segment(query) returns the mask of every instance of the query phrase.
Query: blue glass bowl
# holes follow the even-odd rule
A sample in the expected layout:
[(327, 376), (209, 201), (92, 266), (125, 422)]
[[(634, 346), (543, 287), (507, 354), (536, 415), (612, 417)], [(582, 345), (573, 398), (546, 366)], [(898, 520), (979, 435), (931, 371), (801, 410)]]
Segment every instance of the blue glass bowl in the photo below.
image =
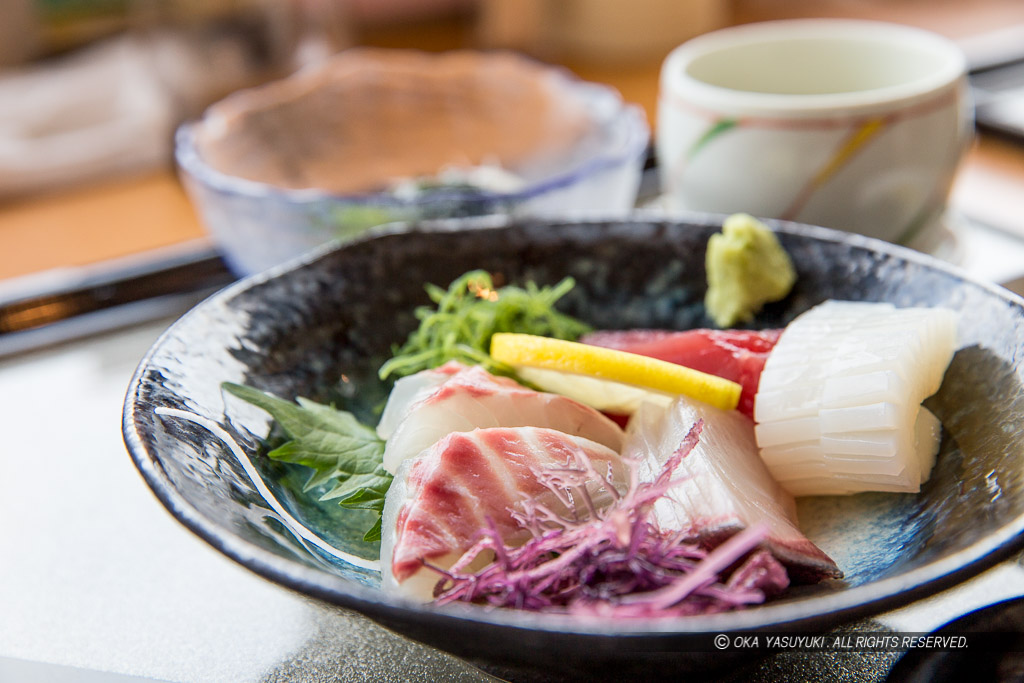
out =
[[(516, 58), (548, 88), (586, 113), (588, 120), (587, 132), (561, 155), (550, 159), (549, 150), (537, 150), (538, 163), (507, 169), (520, 175), (524, 184), (512, 193), (459, 188), (439, 189), (406, 200), (387, 192), (340, 194), (313, 188), (297, 190), (226, 173), (213, 167), (202, 155), (201, 131), (204, 125), (222, 125), (221, 121), (208, 122), (209, 116), (182, 125), (176, 133), (176, 159), (184, 185), (206, 228), (220, 248), (229, 266), (240, 275), (250, 274), (282, 262), (326, 242), (354, 237), (372, 226), (390, 222), (495, 214), (519, 216), (566, 216), (586, 212), (617, 215), (634, 207), (650, 133), (644, 112), (638, 107), (624, 103), (618, 93), (607, 86), (581, 81), (562, 69), (540, 65), (524, 58)], [(475, 115), (472, 111), (453, 107), (447, 114), (451, 127)], [(230, 96), (238, 103), (250, 92), (255, 93), (254, 106), (265, 106), (261, 91), (248, 91)], [(507, 93), (495, 88), (496, 97), (516, 98), (514, 88)], [(501, 107), (501, 101), (488, 101), (478, 106)], [(384, 125), (375, 135), (388, 136), (390, 131)]]

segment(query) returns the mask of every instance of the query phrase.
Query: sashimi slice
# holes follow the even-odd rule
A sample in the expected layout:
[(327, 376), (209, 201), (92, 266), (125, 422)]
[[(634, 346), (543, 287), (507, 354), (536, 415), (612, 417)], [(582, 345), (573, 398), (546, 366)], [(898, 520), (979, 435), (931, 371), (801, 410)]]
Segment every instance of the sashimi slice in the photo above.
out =
[[(424, 561), (446, 570), (477, 541), (481, 530), (492, 521), (508, 545), (522, 544), (531, 534), (517, 524), (511, 512), (526, 498), (541, 498), (556, 511), (567, 512), (535, 474), (541, 470), (575, 464), (577, 451), (597, 466), (610, 468), (611, 481), (624, 481), (625, 475), (618, 453), (596, 442), (549, 429), (522, 427), (482, 429), (449, 434), (423, 453), (402, 463), (386, 496), (382, 522), (381, 562), (383, 587), (417, 599), (430, 600), (441, 575), (423, 565)], [(610, 494), (600, 495), (602, 483), (595, 481), (594, 500), (610, 502)]]
[[(888, 474), (873, 467), (871, 461), (860, 458), (848, 458), (841, 464), (839, 456), (825, 463), (816, 457), (820, 445), (815, 442), (798, 444), (785, 451), (776, 449), (772, 454), (776, 461), (772, 468), (772, 475), (785, 480), (785, 488), (795, 496), (845, 495), (863, 492), (867, 486), (880, 492), (900, 493), (906, 490), (901, 473)], [(935, 464), (935, 455), (938, 450), (942, 429), (937, 418), (923, 407), (914, 425), (913, 434), (909, 436), (915, 442), (893, 445), (914, 450), (923, 471), (930, 471)]]
[(622, 350), (671, 362), (737, 382), (742, 388), (738, 410), (748, 416), (753, 416), (754, 401), (762, 369), (782, 331), (773, 329), (756, 331), (698, 329), (685, 331), (641, 330), (600, 331), (584, 335), (579, 341), (589, 344)]
[(411, 406), (431, 392), (437, 387), (468, 366), (456, 361), (451, 361), (435, 369), (422, 371), (399, 379), (394, 383), (376, 430), (379, 437), (385, 441), (391, 437), (401, 421), (407, 414)]
[(939, 446), (940, 428), (936, 419), (920, 403), (938, 389), (956, 346), (956, 321), (954, 312), (940, 308), (897, 309), (892, 304), (828, 301), (797, 317), (784, 331), (764, 366), (755, 405), (756, 435), (761, 454), (773, 476), (793, 495), (828, 495), (875, 491), (916, 492), (929, 475)]
[(704, 423), (697, 445), (682, 460), (674, 477), (679, 480), (654, 507), (655, 518), (662, 530), (691, 532), (712, 546), (757, 523), (766, 523), (771, 531), (763, 546), (787, 568), (794, 580), (808, 582), (841, 577), (842, 573), (835, 562), (810, 541), (797, 527), (795, 501), (771, 476), (758, 454), (751, 419), (734, 411), (723, 411), (699, 402), (680, 397), (668, 409), (645, 403), (630, 421), (623, 458), (636, 458), (640, 464), (639, 472), (642, 479), (652, 479), (667, 459), (679, 449), (691, 427), (700, 420)]
[(466, 432), (479, 428), (527, 426), (549, 428), (595, 441), (619, 452), (624, 436), (621, 427), (599, 411), (564, 396), (531, 390), (508, 378), (493, 376), (480, 366), (462, 366), (441, 382), (415, 392), (404, 410), (399, 407), (393, 408), (401, 417), (386, 443), (382, 464), (389, 472), (395, 473), (402, 461), (420, 453), (451, 432)]

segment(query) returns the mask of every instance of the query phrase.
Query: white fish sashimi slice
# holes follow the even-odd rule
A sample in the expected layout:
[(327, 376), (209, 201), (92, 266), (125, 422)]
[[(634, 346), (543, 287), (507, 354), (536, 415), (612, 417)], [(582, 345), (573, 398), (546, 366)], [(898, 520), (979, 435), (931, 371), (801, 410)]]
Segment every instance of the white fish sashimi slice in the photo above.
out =
[[(625, 471), (618, 453), (593, 441), (542, 428), (524, 427), (483, 429), (447, 435), (424, 452), (402, 463), (386, 496), (382, 520), (381, 564), (383, 588), (418, 600), (429, 601), (441, 576), (423, 565), (424, 561), (443, 569), (449, 569), (477, 541), (480, 531), (492, 520), (505, 542), (513, 545), (526, 541), (530, 534), (519, 526), (511, 512), (526, 498), (539, 499), (561, 515), (568, 511), (537, 477), (537, 471), (576, 464), (576, 453), (582, 453), (602, 475), (608, 475), (619, 489), (625, 488)], [(606, 482), (596, 480), (586, 486), (597, 506), (609, 503), (612, 496), (602, 488)]]
[[(938, 389), (956, 346), (956, 314), (950, 310), (921, 308), (899, 309), (889, 304), (826, 302), (797, 317), (784, 331), (766, 363), (755, 402), (756, 436), (763, 460), (780, 484), (795, 495), (830, 494), (877, 490), (915, 492), (929, 476), (938, 448), (940, 431), (934, 416), (921, 408), (921, 402)], [(834, 485), (825, 483), (830, 472), (841, 480)], [(801, 370), (796, 361), (802, 357), (806, 367)]]
[(638, 459), (641, 480), (651, 480), (670, 456), (676, 452), (694, 423), (703, 419), (703, 428), (696, 446), (682, 460), (674, 476), (678, 481), (654, 507), (655, 518), (663, 531), (690, 531), (713, 543), (721, 541), (738, 531), (758, 523), (766, 523), (771, 531), (764, 545), (790, 572), (795, 579), (812, 581), (843, 575), (835, 563), (809, 540), (796, 525), (795, 501), (774, 481), (758, 454), (751, 421), (735, 411), (722, 411), (697, 401), (679, 398), (668, 409), (646, 403), (630, 420), (623, 457)]
[(620, 450), (624, 436), (621, 428), (606, 416), (594, 409), (564, 396), (531, 390), (508, 378), (494, 376), (479, 366), (463, 368), (429, 390), (418, 393), (386, 443), (382, 465), (394, 474), (403, 460), (417, 455), (451, 432), (465, 432), (480, 428), (533, 426), (553, 429), (575, 436), (580, 436), (600, 443), (616, 451)]
[(450, 361), (441, 367), (416, 373), (412, 375), (398, 379), (395, 383), (390, 393), (376, 430), (380, 438), (386, 441), (394, 432), (411, 407), (438, 386), (460, 371), (469, 367), (456, 361)]

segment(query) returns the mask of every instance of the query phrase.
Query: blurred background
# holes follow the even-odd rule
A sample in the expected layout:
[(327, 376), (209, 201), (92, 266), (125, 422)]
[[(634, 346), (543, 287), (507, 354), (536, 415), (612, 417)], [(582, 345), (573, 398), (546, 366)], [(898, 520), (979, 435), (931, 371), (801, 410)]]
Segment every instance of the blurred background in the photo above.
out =
[[(430, 50), (507, 48), (565, 67), (587, 81), (608, 84), (643, 110), (655, 131), (659, 70), (668, 51), (693, 36), (722, 26), (791, 17), (857, 17), (917, 25), (955, 39), (980, 63), (1024, 52), (1024, 0), (0, 0), (0, 405), (9, 437), (0, 451), (0, 524), (0, 681), (277, 680), (350, 672), (354, 678), (398, 680), (406, 666), (422, 680), (476, 680), (476, 669), (395, 637), (375, 625), (314, 607), (244, 571), (183, 530), (158, 506), (124, 453), (120, 423), (125, 387), (145, 349), (187, 307), (233, 278), (219, 262), (172, 159), (174, 130), (229, 92), (285, 76), (355, 45)], [(978, 137), (956, 179), (951, 204), (974, 224), (979, 247), (969, 272), (1003, 283), (1024, 270), (1024, 143), (986, 128)], [(927, 631), (968, 610), (1019, 593), (1018, 568), (1002, 566), (957, 598), (935, 601), (925, 618), (904, 615), (901, 630)], [(841, 657), (834, 662), (836, 676), (854, 676)], [(1003, 84), (1024, 94), (1024, 74)]]
[[(983, 59), (986, 51), (1024, 48), (1024, 3), (1015, 0), (637, 0), (347, 0), (1, 0), (0, 5), (0, 281), (59, 268), (82, 266), (205, 238), (203, 230), (178, 181), (172, 161), (173, 129), (231, 91), (280, 77), (351, 46), (410, 47), (433, 51), (461, 48), (510, 48), (569, 68), (584, 79), (614, 85), (627, 101), (642, 105), (653, 129), (659, 64), (671, 48), (697, 34), (731, 24), (801, 16), (838, 16), (872, 18), (918, 25), (954, 38)], [(983, 141), (982, 164), (967, 165), (967, 189), (1008, 182), (1007, 175), (1024, 173), (1021, 151), (1010, 141)], [(1020, 215), (1021, 206), (990, 197), (976, 202), (989, 221)]]

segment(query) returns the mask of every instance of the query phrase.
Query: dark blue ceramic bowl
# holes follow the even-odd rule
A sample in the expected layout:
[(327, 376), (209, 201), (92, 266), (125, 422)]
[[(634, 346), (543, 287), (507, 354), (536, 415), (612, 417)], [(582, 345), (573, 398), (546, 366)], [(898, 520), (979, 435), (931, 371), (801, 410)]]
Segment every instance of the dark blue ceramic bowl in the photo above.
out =
[(127, 393), (123, 434), (134, 461), (162, 503), (186, 526), (228, 556), (270, 580), (329, 603), (355, 609), (408, 636), (478, 661), (626, 675), (652, 669), (707, 669), (726, 661), (711, 648), (710, 633), (770, 630), (819, 630), (906, 604), (969, 578), (1021, 547), (1024, 527), (1024, 301), (997, 287), (970, 280), (950, 266), (920, 254), (869, 239), (807, 226), (773, 223), (800, 274), (792, 295), (762, 312), (755, 326), (780, 326), (819, 301), (830, 298), (946, 306), (960, 311), (960, 346), (939, 393), (927, 402), (946, 430), (936, 470), (919, 494), (874, 494), (800, 501), (804, 529), (846, 570), (846, 580), (792, 591), (784, 599), (745, 611), (692, 618), (649, 621), (581, 622), (551, 616), (467, 607), (437, 608), (412, 604), (379, 591), (377, 573), (337, 559), (311, 539), (372, 559), (376, 550), (358, 540), (366, 519), (299, 491), (302, 474), (265, 458), (259, 448), (270, 427), (266, 414), (221, 393), (221, 381), (243, 382), (282, 396), (337, 400), (368, 419), (387, 394), (373, 374), (392, 346), (414, 328), (413, 307), (426, 302), (424, 282), (445, 285), (468, 269), (485, 268), (512, 282), (552, 283), (571, 274), (579, 284), (565, 300), (567, 310), (601, 328), (706, 326), (704, 247), (721, 217), (684, 222), (636, 220), (561, 222), (474, 219), (388, 228), (341, 247), (317, 252), (298, 263), (246, 279), (205, 301), (168, 329), (144, 359)]

